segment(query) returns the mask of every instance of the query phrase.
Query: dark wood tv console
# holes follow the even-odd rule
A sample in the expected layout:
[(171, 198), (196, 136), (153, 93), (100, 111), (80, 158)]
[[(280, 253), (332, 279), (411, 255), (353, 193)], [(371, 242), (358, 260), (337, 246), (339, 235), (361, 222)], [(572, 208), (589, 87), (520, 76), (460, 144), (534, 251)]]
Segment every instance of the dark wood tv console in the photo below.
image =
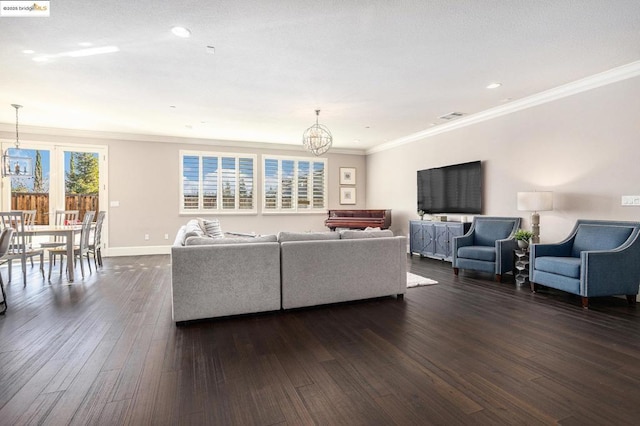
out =
[(325, 225), (333, 231), (337, 228), (360, 229), (364, 229), (368, 227), (379, 227), (382, 229), (388, 229), (391, 224), (391, 210), (329, 210), (328, 217), (325, 221)]

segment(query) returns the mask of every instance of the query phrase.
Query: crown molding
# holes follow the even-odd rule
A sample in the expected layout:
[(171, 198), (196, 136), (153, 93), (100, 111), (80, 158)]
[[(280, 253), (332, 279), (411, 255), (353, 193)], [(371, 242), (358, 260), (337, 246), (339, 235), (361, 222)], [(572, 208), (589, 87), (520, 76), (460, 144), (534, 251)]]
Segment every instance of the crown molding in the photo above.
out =
[[(56, 140), (60, 138), (66, 142), (71, 138), (77, 138), (79, 143), (86, 143), (87, 138), (108, 141), (125, 141), (159, 143), (167, 143), (183, 145), (189, 144), (222, 147), (268, 150), (281, 150), (308, 153), (301, 145), (272, 143), (266, 142), (254, 142), (234, 140), (227, 140), (192, 138), (162, 135), (125, 133), (46, 127), (24, 125), (20, 124), (21, 141), (27, 141), (31, 139), (35, 139), (39, 136), (45, 136)], [(360, 149), (332, 148), (328, 154), (365, 155), (367, 151)], [(15, 136), (15, 124), (0, 123), (0, 132), (6, 132)]]
[(506, 104), (463, 117), (452, 122), (444, 124), (378, 145), (365, 151), (367, 155), (388, 150), (413, 142), (492, 119), (553, 101), (620, 81), (640, 76), (640, 60), (560, 86)]

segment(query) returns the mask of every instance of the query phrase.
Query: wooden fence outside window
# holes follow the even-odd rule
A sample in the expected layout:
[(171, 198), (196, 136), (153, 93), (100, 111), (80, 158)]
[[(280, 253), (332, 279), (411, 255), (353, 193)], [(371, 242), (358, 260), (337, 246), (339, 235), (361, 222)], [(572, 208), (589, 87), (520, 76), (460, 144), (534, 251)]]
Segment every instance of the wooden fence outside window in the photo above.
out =
[[(49, 194), (43, 193), (11, 192), (11, 210), (36, 210), (36, 215), (35, 224), (40, 225), (45, 225), (49, 224)], [(86, 211), (95, 211), (97, 216), (99, 209), (98, 194), (66, 194), (64, 210), (79, 210), (79, 220), (82, 220)]]

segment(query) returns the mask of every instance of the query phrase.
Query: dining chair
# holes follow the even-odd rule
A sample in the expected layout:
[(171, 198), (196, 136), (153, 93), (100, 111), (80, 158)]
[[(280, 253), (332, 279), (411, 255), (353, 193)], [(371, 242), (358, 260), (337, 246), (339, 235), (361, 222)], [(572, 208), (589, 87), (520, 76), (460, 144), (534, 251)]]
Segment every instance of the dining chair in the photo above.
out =
[[(53, 225), (60, 226), (71, 224), (76, 224), (78, 219), (79, 214), (79, 210), (56, 210), (54, 214), (54, 218)], [(39, 243), (42, 248), (47, 248), (64, 246), (66, 244), (65, 237), (61, 236), (55, 236), (52, 241)]]
[[(80, 236), (79, 244), (74, 244), (73, 248), (74, 264), (76, 259), (80, 258), (81, 273), (82, 277), (85, 277), (82, 259), (85, 254), (87, 255), (87, 262), (89, 267), (89, 271), (92, 272), (90, 264), (90, 260), (88, 255), (89, 239), (91, 229), (92, 221), (95, 215), (95, 211), (87, 211), (84, 216)], [(67, 255), (67, 251), (66, 247), (55, 247), (49, 249), (49, 269), (48, 278), (50, 281), (53, 262), (56, 256), (61, 256), (60, 265), (60, 274), (62, 275), (63, 264), (62, 257)], [(67, 259), (68, 263), (72, 259)]]
[[(0, 265), (9, 262), (6, 258), (14, 232), (13, 228), (4, 228), (0, 234)], [(0, 306), (2, 306), (2, 310), (0, 311), (0, 315), (4, 315), (7, 309), (7, 300), (1, 273), (0, 274), (0, 288), (2, 296), (2, 301), (0, 302)]]
[(95, 227), (93, 234), (93, 239), (89, 246), (88, 254), (93, 254), (94, 262), (96, 269), (103, 266), (102, 262), (101, 251), (101, 236), (102, 228), (106, 214), (106, 211), (99, 211), (97, 217)]
[(9, 250), (5, 257), (8, 261), (8, 282), (11, 282), (12, 274), (12, 261), (18, 259), (21, 261), (24, 285), (26, 285), (26, 263), (28, 258), (31, 259), (36, 256), (40, 256), (40, 269), (44, 278), (44, 268), (43, 264), (44, 256), (44, 250), (38, 248), (34, 248), (27, 244), (27, 235), (25, 231), (28, 229), (25, 222), (24, 212), (20, 211), (9, 211), (7, 212), (0, 212), (0, 221), (1, 229), (11, 228), (15, 230), (10, 245)]
[[(22, 210), (23, 214), (24, 224), (27, 228), (28, 227), (35, 225), (35, 221), (37, 210)], [(26, 235), (26, 243), (29, 248), (31, 248), (33, 243), (33, 239), (32, 235)], [(33, 261), (33, 257), (30, 257), (31, 264), (32, 268), (34, 266)], [(16, 212), (20, 212), (17, 209)]]

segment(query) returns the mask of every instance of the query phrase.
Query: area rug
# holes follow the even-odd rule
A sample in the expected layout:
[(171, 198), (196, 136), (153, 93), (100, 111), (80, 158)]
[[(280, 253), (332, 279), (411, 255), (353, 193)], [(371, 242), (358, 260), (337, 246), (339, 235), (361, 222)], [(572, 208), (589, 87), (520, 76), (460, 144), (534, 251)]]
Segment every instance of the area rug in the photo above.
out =
[(433, 285), (438, 283), (437, 281), (427, 278), (408, 272), (407, 273), (407, 288), (422, 286)]

